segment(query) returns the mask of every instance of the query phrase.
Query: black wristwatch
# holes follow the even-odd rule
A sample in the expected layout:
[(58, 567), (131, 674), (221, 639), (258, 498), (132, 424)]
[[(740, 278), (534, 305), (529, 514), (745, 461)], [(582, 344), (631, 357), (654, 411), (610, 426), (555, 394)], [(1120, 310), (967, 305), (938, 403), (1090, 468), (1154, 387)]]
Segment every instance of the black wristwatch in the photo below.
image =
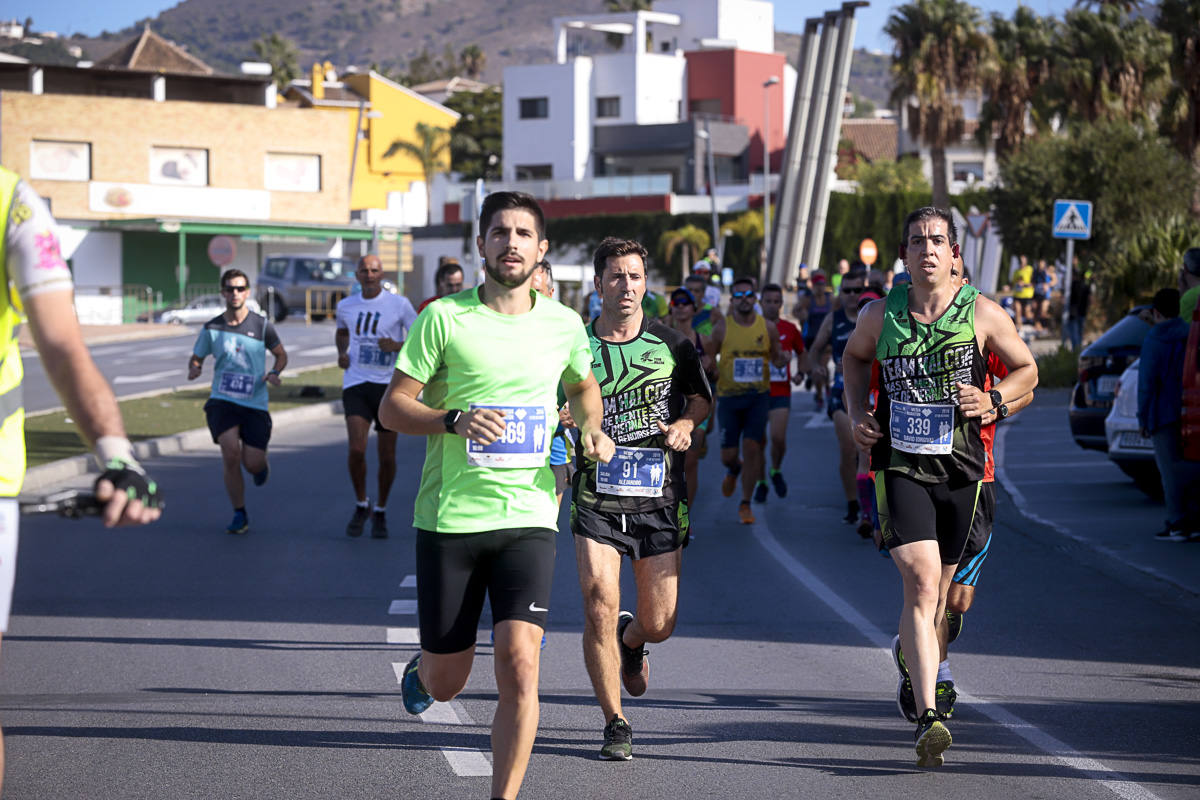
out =
[(1009, 409), (1007, 405), (1003, 403), (995, 407), (995, 409), (998, 418), (1005, 418), (1009, 416)]
[(991, 389), (988, 393), (992, 403), (993, 407), (997, 408), (1003, 404), (1003, 399), (1000, 392), (996, 389)]
[(456, 434), (455, 426), (462, 415), (464, 411), (457, 409), (452, 409), (447, 412), (443, 418), (443, 422), (446, 432), (450, 434)]

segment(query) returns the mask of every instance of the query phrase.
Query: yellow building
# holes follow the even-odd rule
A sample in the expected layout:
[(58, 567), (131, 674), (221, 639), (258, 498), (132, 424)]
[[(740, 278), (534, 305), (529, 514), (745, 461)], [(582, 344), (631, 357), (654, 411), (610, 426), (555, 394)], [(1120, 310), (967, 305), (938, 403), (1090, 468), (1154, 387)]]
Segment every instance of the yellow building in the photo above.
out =
[[(396, 140), (419, 144), (416, 127), (420, 123), (445, 130), (444, 139), (448, 144), (450, 130), (460, 117), (458, 113), (373, 71), (345, 74), (339, 81), (328, 64), (314, 66), (310, 80), (294, 81), (285, 94), (286, 100), (302, 107), (340, 112), (347, 115), (350, 129), (352, 160), (350, 207), (353, 211), (389, 210), (401, 216), (389, 221), (408, 226), (426, 225), (428, 209), (424, 208), (425, 188), (414, 191), (414, 182), (424, 184), (426, 178), (421, 163), (415, 156), (401, 150), (386, 158), (385, 154)], [(447, 145), (439, 160), (438, 173), (450, 170), (450, 153)], [(398, 196), (403, 208), (397, 208)]]

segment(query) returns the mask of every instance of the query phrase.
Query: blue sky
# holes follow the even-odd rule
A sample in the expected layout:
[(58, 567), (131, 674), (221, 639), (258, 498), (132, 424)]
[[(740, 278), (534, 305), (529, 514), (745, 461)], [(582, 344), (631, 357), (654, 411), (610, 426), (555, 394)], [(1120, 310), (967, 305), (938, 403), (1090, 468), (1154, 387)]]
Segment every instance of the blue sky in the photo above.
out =
[[(104, 0), (88, 3), (70, 0), (0, 0), (0, 18), (16, 18), (22, 20), (32, 15), (37, 29), (54, 30), (65, 36), (79, 32), (93, 36), (104, 30), (117, 30), (145, 17), (151, 17), (177, 3), (160, 0)], [(856, 46), (890, 51), (892, 41), (881, 32), (891, 9), (896, 3), (891, 0), (874, 0), (869, 7), (859, 10)], [(842, 0), (773, 0), (776, 10), (776, 26), (777, 30), (802, 32), (805, 19), (819, 14), (825, 10), (839, 8)], [(1060, 15), (1074, 4), (1074, 0), (1032, 0), (1026, 4), (1039, 13)], [(995, 10), (1009, 16), (1018, 4), (1013, 0), (975, 0), (975, 4), (987, 14)], [(269, 0), (250, 0), (250, 2), (269, 2)]]

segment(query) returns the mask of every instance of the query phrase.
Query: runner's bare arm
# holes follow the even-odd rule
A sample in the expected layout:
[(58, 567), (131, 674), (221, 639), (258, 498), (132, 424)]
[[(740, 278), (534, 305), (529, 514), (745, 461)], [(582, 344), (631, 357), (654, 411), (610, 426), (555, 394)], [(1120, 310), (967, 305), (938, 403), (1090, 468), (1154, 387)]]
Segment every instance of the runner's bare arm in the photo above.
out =
[[(1027, 407), (1032, 403), (1035, 392), (1031, 392), (1013, 400), (1006, 400), (1005, 404), (1008, 410), (1008, 416), (1010, 417)], [(981, 418), (981, 424), (986, 425), (995, 423), (998, 419), (998, 412), (993, 408), (983, 414)]]
[(691, 437), (694, 430), (708, 415), (711, 408), (710, 401), (700, 394), (686, 395), (686, 404), (683, 412), (677, 420), (669, 425), (665, 424), (662, 420), (656, 420), (659, 429), (666, 437), (666, 443), (668, 447), (679, 452), (686, 451), (691, 445)]
[(612, 457), (615, 449), (614, 442), (602, 431), (603, 411), (601, 391), (597, 382), (589, 369), (585, 379), (574, 384), (563, 380), (562, 385), (567, 398), (572, 417), (577, 421), (580, 432), (580, 443), (586, 457), (608, 463)]
[(777, 367), (786, 367), (790, 360), (790, 353), (784, 353), (780, 344), (779, 338), (778, 327), (774, 322), (766, 321), (770, 346), (769, 357), (772, 364)]
[(826, 359), (820, 358), (827, 346), (832, 335), (833, 313), (826, 315), (822, 321), (809, 352), (813, 354), (811, 358), (812, 370), (818, 377), (825, 377), (828, 371), (825, 365)]
[(843, 355), (842, 368), (845, 385), (844, 396), (846, 409), (851, 421), (854, 439), (860, 449), (869, 449), (882, 435), (878, 423), (867, 406), (872, 363), (875, 359), (877, 342), (881, 333), (886, 300), (871, 301), (859, 314), (856, 326), (850, 337)]
[(337, 362), (338, 366), (343, 369), (349, 368), (350, 364), (350, 359), (348, 351), (350, 343), (350, 336), (348, 328), (338, 327), (335, 333), (335, 344), (338, 353)]
[(266, 376), (266, 380), (273, 385), (277, 386), (281, 384), (280, 374), (285, 368), (288, 362), (286, 351), (281, 342), (270, 350), (275, 359), (273, 366)]
[[(1028, 347), (1019, 335), (1012, 320), (1000, 306), (986, 297), (980, 296), (976, 302), (976, 329), (982, 351), (995, 353), (1008, 370), (1008, 375), (994, 386), (1006, 403), (1011, 399), (1021, 398), (1034, 390), (1038, 381), (1038, 372), (1036, 362)], [(976, 403), (974, 408), (960, 406), (966, 416), (979, 416), (992, 408), (993, 404), (987, 395), (983, 394), (983, 400)]]
[[(426, 385), (400, 370), (395, 371), (379, 407), (380, 420), (387, 429), (411, 435), (434, 435), (447, 433), (443, 420), (450, 409), (430, 408), (417, 398)], [(483, 445), (491, 444), (504, 434), (506, 427), (502, 413), (491, 409), (465, 410), (455, 425), (455, 433)]]
[[(75, 311), (73, 290), (66, 289), (34, 294), (24, 299), (25, 309), (39, 354), (51, 382), (89, 447), (95, 449), (102, 436), (109, 445), (101, 443), (97, 455), (103, 463), (113, 456), (133, 461), (132, 449), (129, 445), (118, 404), (111, 388), (95, 364), (84, 342)], [(140, 500), (129, 501), (124, 494), (114, 494), (112, 484), (102, 480), (96, 489), (101, 501), (111, 501), (104, 514), (105, 525), (140, 524), (153, 521), (160, 516), (162, 510), (144, 505)]]

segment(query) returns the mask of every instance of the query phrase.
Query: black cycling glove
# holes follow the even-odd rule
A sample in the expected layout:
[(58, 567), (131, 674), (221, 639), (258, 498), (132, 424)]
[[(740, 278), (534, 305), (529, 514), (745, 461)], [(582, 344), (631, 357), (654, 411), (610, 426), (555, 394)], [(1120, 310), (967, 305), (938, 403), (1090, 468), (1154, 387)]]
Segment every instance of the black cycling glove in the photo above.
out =
[(116, 493), (125, 493), (130, 500), (140, 500), (147, 508), (164, 508), (163, 494), (157, 484), (147, 476), (140, 464), (119, 458), (113, 458), (104, 465), (105, 469), (97, 479), (94, 488), (102, 481), (106, 480), (112, 483)]

